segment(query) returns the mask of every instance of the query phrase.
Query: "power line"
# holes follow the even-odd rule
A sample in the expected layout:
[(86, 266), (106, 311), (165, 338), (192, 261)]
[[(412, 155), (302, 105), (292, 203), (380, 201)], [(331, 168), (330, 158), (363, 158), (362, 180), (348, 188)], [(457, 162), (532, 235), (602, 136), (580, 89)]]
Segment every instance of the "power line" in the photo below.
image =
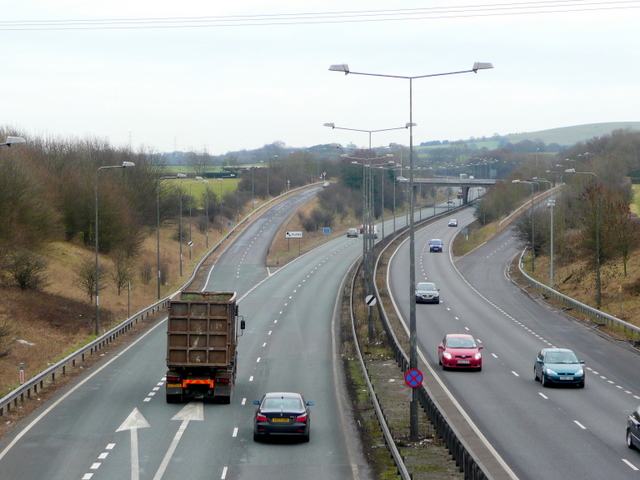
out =
[(316, 12), (284, 14), (178, 17), (167, 17), (88, 19), (5, 21), (0, 21), (0, 30), (90, 30), (113, 29), (149, 29), (206, 28), (268, 26), (378, 22), (429, 20), (482, 17), (525, 15), (628, 9), (640, 8), (640, 0), (589, 1), (581, 0), (549, 0), (545, 1), (460, 6), (456, 7), (437, 7), (406, 9), (329, 12)]

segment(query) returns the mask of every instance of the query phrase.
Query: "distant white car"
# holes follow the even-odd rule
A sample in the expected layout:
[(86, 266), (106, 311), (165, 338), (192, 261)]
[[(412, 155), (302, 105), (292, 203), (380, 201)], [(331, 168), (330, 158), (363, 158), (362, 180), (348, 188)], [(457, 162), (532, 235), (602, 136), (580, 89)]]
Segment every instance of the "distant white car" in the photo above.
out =
[(399, 176), (396, 178), (397, 182), (405, 183), (410, 181), (405, 177), (401, 176), (400, 176)]
[(449, 220), (448, 225), (450, 227), (456, 227), (458, 226), (458, 222), (457, 219), (453, 219), (453, 218)]

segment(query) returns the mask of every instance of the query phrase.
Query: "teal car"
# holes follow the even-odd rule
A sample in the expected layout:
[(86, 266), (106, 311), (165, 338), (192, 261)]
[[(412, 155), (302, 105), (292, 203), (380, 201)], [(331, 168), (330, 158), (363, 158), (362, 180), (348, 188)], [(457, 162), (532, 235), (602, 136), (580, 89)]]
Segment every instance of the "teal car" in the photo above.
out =
[(538, 354), (534, 366), (534, 374), (536, 382), (539, 380), (544, 388), (553, 384), (562, 384), (575, 385), (579, 388), (585, 387), (585, 378), (584, 361), (580, 361), (572, 350), (561, 348), (544, 348)]

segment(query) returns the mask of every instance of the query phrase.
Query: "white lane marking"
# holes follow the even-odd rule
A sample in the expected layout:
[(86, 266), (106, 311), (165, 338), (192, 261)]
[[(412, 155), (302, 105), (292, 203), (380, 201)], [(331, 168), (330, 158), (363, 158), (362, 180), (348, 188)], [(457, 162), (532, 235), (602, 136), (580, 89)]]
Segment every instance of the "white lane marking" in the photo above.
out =
[(242, 399), (241, 404), (241, 405), (245, 405), (246, 403), (246, 397)]
[(629, 467), (635, 471), (637, 471), (640, 469), (626, 459), (622, 459), (622, 461), (628, 465)]
[(538, 392), (538, 393), (542, 398), (547, 399), (549, 398), (544, 394), (542, 392)]
[(252, 382), (254, 378), (253, 376), (250, 376), (249, 381)]
[(223, 469), (221, 477), (221, 480), (222, 480), (226, 479), (227, 471), (228, 471), (228, 467), (225, 466)]
[(514, 376), (518, 377), (520, 376), (517, 372), (513, 371), (511, 372)]
[(256, 361), (256, 363), (259, 363), (261, 359), (261, 357), (258, 357)]
[(581, 429), (586, 430), (586, 427), (576, 420), (574, 420), (574, 423), (580, 427)]
[(109, 454), (109, 452), (104, 452), (99, 455), (98, 459), (102, 460), (106, 459)]
[(94, 462), (90, 468), (92, 470), (97, 470), (101, 465), (100, 461), (95, 463)]

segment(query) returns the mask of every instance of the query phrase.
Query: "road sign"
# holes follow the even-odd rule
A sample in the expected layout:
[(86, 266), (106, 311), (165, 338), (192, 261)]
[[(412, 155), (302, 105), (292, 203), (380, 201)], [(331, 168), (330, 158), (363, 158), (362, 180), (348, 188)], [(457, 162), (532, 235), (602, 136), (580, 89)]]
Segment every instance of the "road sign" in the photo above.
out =
[(405, 381), (406, 385), (412, 388), (416, 388), (422, 385), (423, 379), (423, 375), (421, 371), (417, 369), (409, 369), (405, 374)]
[(327, 235), (330, 234), (331, 230), (330, 227), (323, 227), (323, 234)]
[(302, 236), (303, 236), (301, 231), (286, 231), (285, 234), (285, 238), (302, 238)]
[(370, 307), (372, 307), (376, 305), (377, 301), (375, 296), (373, 295), (368, 295), (365, 299), (366, 304)]

